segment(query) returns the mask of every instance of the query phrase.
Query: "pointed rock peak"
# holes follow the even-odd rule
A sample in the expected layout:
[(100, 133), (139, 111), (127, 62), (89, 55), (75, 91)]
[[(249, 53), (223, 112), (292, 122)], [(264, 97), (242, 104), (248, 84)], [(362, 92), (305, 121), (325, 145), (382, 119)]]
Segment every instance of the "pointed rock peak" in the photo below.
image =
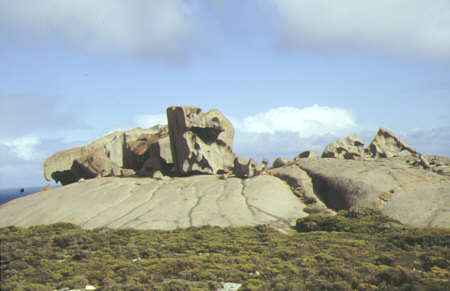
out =
[(417, 154), (417, 151), (405, 141), (396, 134), (384, 128), (379, 128), (378, 132), (369, 146), (370, 154), (375, 158), (382, 158), (391, 157), (401, 152), (406, 150), (412, 154)]

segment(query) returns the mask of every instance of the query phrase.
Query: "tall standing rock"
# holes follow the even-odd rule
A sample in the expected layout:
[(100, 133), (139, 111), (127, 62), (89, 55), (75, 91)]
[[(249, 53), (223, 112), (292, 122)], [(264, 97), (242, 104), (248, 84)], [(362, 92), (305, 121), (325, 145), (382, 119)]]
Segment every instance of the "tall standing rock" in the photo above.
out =
[(215, 174), (222, 171), (229, 171), (233, 166), (235, 156), (232, 151), (232, 146), (234, 134), (234, 128), (230, 121), (221, 113), (217, 110), (211, 110), (203, 114), (200, 108), (188, 106), (172, 106), (167, 109), (167, 115), (169, 131), (173, 160), (175, 164), (176, 171), (178, 175), (188, 175), (197, 173), (210, 174)]

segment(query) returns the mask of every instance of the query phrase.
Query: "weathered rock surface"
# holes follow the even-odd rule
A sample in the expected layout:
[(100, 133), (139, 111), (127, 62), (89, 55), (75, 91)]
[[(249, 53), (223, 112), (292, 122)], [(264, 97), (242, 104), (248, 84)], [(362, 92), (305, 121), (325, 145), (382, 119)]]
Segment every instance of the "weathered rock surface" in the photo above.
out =
[(364, 142), (359, 139), (355, 134), (344, 139), (339, 139), (329, 144), (324, 150), (321, 157), (324, 158), (329, 158), (350, 159), (359, 159), (365, 156)]
[[(96, 177), (132, 175), (135, 171), (139, 169), (141, 157), (148, 155), (148, 148), (152, 143), (159, 142), (159, 139), (167, 136), (167, 126), (156, 126), (149, 129), (136, 128), (125, 132), (118, 131), (110, 134), (95, 141), (86, 146), (60, 151), (54, 154), (47, 159), (44, 164), (44, 176), (49, 182), (52, 178), (56, 182), (60, 182), (64, 185), (76, 182), (81, 178), (88, 179)], [(167, 162), (172, 162), (169, 158)], [(139, 145), (135, 144), (139, 141)], [(143, 147), (142, 143), (146, 144)]]
[(259, 164), (255, 161), (253, 159), (249, 159), (249, 161), (242, 157), (239, 156), (235, 158), (234, 162), (233, 173), (236, 177), (243, 178), (247, 178), (256, 176), (262, 173), (265, 169), (267, 165), (267, 163), (263, 163)]
[(268, 174), (272, 175), (281, 179), (285, 181), (291, 188), (292, 192), (302, 200), (307, 206), (304, 211), (311, 214), (315, 214), (332, 215), (336, 213), (327, 207), (319, 198), (314, 191), (313, 185), (310, 176), (303, 170), (295, 164), (291, 164), (281, 168), (275, 168), (268, 171)]
[(272, 165), (273, 168), (276, 168), (281, 167), (286, 165), (291, 161), (288, 158), (284, 157), (279, 157), (275, 159)]
[(377, 133), (373, 140), (369, 146), (370, 154), (371, 152), (372, 157), (376, 158), (380, 158), (392, 157), (399, 153), (403, 151), (407, 151), (413, 154), (417, 154), (416, 150), (394, 133), (384, 128), (380, 128)]
[(347, 209), (354, 206), (379, 208), (385, 214), (409, 225), (416, 226), (450, 226), (450, 179), (442, 175), (412, 167), (399, 158), (369, 160), (309, 159), (300, 159), (295, 162), (301, 169), (305, 170), (312, 179), (315, 192), (326, 205), (334, 210)]
[(395, 134), (382, 127), (368, 147), (354, 135), (327, 145), (320, 159), (317, 152), (307, 151), (300, 154), (292, 161), (284, 157), (275, 160), (272, 168), (267, 169), (268, 159), (260, 163), (235, 156), (232, 151), (234, 131), (232, 124), (216, 109), (203, 113), (198, 107), (180, 106), (167, 108), (168, 126), (158, 126), (148, 129), (138, 128), (123, 132), (115, 132), (97, 140), (86, 146), (57, 152), (45, 161), (44, 174), (47, 180), (53, 179), (69, 185), (17, 199), (0, 206), (0, 226), (14, 225), (23, 226), (61, 222), (71, 222), (87, 228), (97, 227), (159, 229), (207, 225), (232, 226), (267, 224), (279, 229), (293, 224), (297, 218), (311, 214), (332, 215), (338, 210), (357, 206), (379, 208), (385, 214), (411, 226), (450, 226), (450, 158), (422, 155)]
[(268, 175), (263, 175), (248, 179), (229, 178), (223, 181), (212, 175), (199, 175), (190, 177), (157, 180), (149, 178), (126, 178), (110, 177), (87, 180), (23, 197), (0, 206), (0, 226), (14, 225), (19, 226), (27, 226), (60, 222), (70, 222), (88, 229), (98, 227), (149, 229), (171, 229), (205, 225), (230, 226), (237, 226), (263, 224), (292, 226), (296, 219), (308, 215), (302, 210), (307, 206), (294, 196), (286, 183), (275, 177)]
[[(364, 147), (364, 142), (355, 135), (350, 136), (343, 139), (339, 139), (329, 144), (324, 150), (321, 157), (326, 158), (353, 159), (351, 160), (374, 158), (387, 158), (399, 156), (406, 152), (410, 155), (420, 156), (412, 146), (411, 146), (394, 133), (384, 128), (380, 128), (368, 148)], [(427, 164), (423, 160), (422, 163)]]
[(235, 156), (232, 151), (232, 146), (234, 134), (234, 128), (230, 121), (221, 113), (217, 110), (211, 110), (205, 113), (201, 112), (200, 108), (188, 106), (172, 106), (167, 109), (167, 115), (172, 155), (178, 175), (187, 175), (199, 173), (206, 174), (216, 174), (223, 171), (228, 171), (232, 169)]
[(319, 158), (319, 154), (315, 151), (309, 150), (303, 152), (298, 155), (297, 156), (295, 159), (312, 158)]

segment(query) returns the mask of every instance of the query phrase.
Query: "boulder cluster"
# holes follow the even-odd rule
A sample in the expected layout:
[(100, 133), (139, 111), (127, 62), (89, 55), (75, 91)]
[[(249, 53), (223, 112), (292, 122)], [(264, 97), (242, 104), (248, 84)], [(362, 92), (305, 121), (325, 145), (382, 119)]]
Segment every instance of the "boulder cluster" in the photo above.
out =
[(240, 177), (250, 177), (262, 172), (263, 166), (253, 160), (247, 161), (240, 157), (236, 157), (232, 150), (234, 131), (233, 125), (219, 110), (211, 110), (204, 113), (200, 108), (188, 106), (172, 106), (167, 109), (167, 115), (168, 125), (158, 125), (148, 129), (137, 128), (123, 132), (117, 131), (99, 139), (86, 146), (71, 149), (58, 152), (49, 157), (44, 164), (44, 176), (48, 181), (52, 179), (65, 185), (84, 179), (113, 176), (130, 177), (135, 176), (160, 178), (166, 176), (187, 176), (197, 174), (218, 174), (227, 175), (232, 173)]
[[(218, 110), (203, 112), (199, 107), (185, 106), (173, 106), (166, 109), (168, 125), (158, 125), (148, 129), (136, 128), (131, 130), (114, 132), (87, 145), (58, 152), (49, 157), (44, 164), (44, 176), (48, 181), (52, 179), (64, 185), (76, 182), (82, 179), (113, 176), (120, 177), (151, 177), (160, 179), (166, 176), (174, 177), (187, 176), (198, 174), (217, 174), (224, 178), (231, 176), (247, 178), (259, 175), (270, 169), (282, 167), (300, 159), (320, 158), (317, 152), (308, 150), (301, 153), (292, 161), (284, 157), (277, 158), (269, 168), (267, 158), (260, 163), (252, 159), (247, 160), (234, 154), (232, 150), (234, 131), (232, 123)], [(355, 135), (334, 141), (327, 146), (320, 157), (350, 160), (367, 160), (396, 157), (407, 157), (406, 162), (426, 169), (431, 168), (434, 172), (442, 171), (439, 163), (435, 163), (419, 153), (411, 146), (394, 133), (381, 127), (368, 147)]]

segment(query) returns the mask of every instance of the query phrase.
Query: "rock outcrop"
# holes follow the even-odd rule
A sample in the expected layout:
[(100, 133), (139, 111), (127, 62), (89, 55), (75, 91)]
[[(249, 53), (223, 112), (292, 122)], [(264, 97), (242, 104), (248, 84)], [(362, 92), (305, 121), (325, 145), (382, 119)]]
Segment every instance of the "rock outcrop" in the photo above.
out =
[(373, 140), (369, 146), (369, 150), (372, 157), (377, 158), (383, 158), (392, 157), (398, 154), (403, 151), (407, 151), (412, 154), (417, 154), (416, 150), (394, 133), (384, 128), (380, 128), (377, 133)]
[(272, 168), (278, 168), (286, 165), (291, 161), (288, 158), (284, 157), (279, 157), (275, 159), (272, 165)]
[(124, 132), (118, 131), (101, 138), (86, 146), (57, 152), (47, 159), (44, 164), (44, 175), (47, 180), (52, 179), (65, 185), (76, 182), (81, 179), (89, 179), (97, 177), (119, 176), (126, 177), (132, 176), (151, 177), (158, 171), (164, 176), (183, 176), (197, 174), (215, 174), (232, 171), (235, 156), (232, 151), (234, 129), (230, 121), (216, 109), (203, 113), (200, 108), (185, 106), (174, 106), (167, 109), (168, 126), (159, 125), (149, 129), (138, 128)]
[(16, 199), (0, 206), (0, 227), (11, 225), (24, 226), (62, 222), (70, 222), (89, 229), (100, 227), (148, 229), (174, 229), (178, 227), (185, 228), (191, 226), (214, 225), (225, 227), (264, 224), (287, 228), (294, 225), (296, 219), (308, 215), (302, 210), (307, 206), (291, 193), (290, 187), (280, 179), (269, 175), (263, 175), (247, 179), (230, 178), (223, 181), (212, 175), (197, 175), (197, 176), (174, 178), (159, 180), (148, 178), (129, 178), (109, 177), (87, 180)]
[(213, 110), (203, 113), (200, 108), (188, 106), (175, 106), (167, 108), (167, 115), (172, 154), (176, 169), (177, 175), (206, 174), (216, 174), (221, 172), (228, 171), (232, 169), (235, 156), (232, 151), (232, 146), (234, 134), (234, 128), (230, 121), (222, 114), (217, 110)]
[(355, 135), (330, 143), (320, 156), (314, 151), (301, 152), (292, 162), (286, 158), (276, 159), (271, 168), (267, 168), (268, 159), (260, 163), (234, 155), (232, 149), (234, 130), (229, 120), (216, 109), (203, 113), (200, 108), (185, 106), (167, 108), (168, 126), (161, 125), (148, 129), (137, 128), (129, 131), (112, 133), (85, 146), (55, 153), (44, 162), (44, 174), (47, 180), (53, 179), (67, 186), (19, 198), (0, 206), (0, 226), (14, 225), (25, 226), (58, 222), (71, 222), (86, 228), (103, 227), (121, 228), (162, 229), (205, 225), (232, 226), (267, 224), (279, 229), (287, 229), (299, 218), (310, 214), (333, 215), (339, 210), (354, 207), (369, 207), (379, 209), (387, 215), (411, 226), (439, 226), (450, 227), (450, 158), (422, 155), (395, 134), (382, 127), (368, 147)]
[(260, 164), (255, 161), (251, 158), (248, 162), (245, 158), (239, 156), (235, 158), (234, 162), (233, 173), (236, 177), (243, 178), (247, 178), (256, 176), (261, 174), (265, 169), (267, 165), (268, 164), (264, 162)]
[(291, 188), (293, 194), (300, 198), (307, 207), (302, 211), (312, 214), (332, 215), (336, 213), (327, 207), (320, 199), (316, 194), (314, 190), (311, 178), (307, 173), (295, 164), (291, 164), (284, 167), (279, 168), (275, 168), (268, 171), (268, 174), (272, 175), (281, 179), (287, 183)]
[[(95, 141), (86, 146), (60, 151), (54, 154), (47, 159), (44, 164), (44, 175), (47, 181), (54, 180), (64, 185), (76, 182), (81, 179), (88, 179), (97, 177), (116, 176), (133, 176), (140, 168), (144, 160), (152, 157), (159, 160), (160, 156), (157, 157), (151, 156), (148, 150), (151, 144), (159, 147), (165, 137), (168, 141), (167, 126), (156, 126), (149, 129), (136, 128), (125, 132), (117, 131)], [(167, 162), (172, 162), (168, 158)]]
[(324, 158), (329, 158), (350, 159), (359, 159), (364, 157), (365, 153), (364, 142), (359, 139), (355, 134), (344, 139), (339, 139), (329, 144), (324, 150), (321, 157)]
[(380, 128), (372, 141), (368, 147), (364, 147), (364, 142), (355, 135), (350, 136), (343, 139), (339, 139), (329, 144), (324, 150), (321, 157), (324, 158), (330, 158), (349, 159), (353, 160), (357, 159), (378, 158), (388, 158), (397, 156), (403, 152), (413, 155), (419, 155), (414, 148), (407, 143), (394, 133), (384, 128)]
[(319, 154), (315, 151), (309, 150), (303, 152), (296, 156), (298, 157), (294, 158), (296, 159), (313, 158), (319, 158)]
[(444, 176), (410, 166), (399, 158), (365, 160), (316, 159), (301, 159), (296, 162), (297, 166), (306, 171), (312, 179), (315, 193), (328, 207), (334, 210), (348, 209), (352, 206), (379, 208), (384, 214), (399, 220), (403, 223), (414, 226), (450, 226), (450, 180)]

